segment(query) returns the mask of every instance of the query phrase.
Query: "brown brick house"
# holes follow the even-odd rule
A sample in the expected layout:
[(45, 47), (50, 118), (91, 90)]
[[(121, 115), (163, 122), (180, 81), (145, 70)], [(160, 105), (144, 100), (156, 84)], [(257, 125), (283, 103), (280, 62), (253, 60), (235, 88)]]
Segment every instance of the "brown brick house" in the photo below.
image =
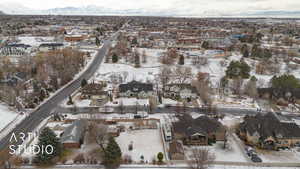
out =
[(89, 97), (95, 95), (107, 95), (107, 92), (105, 91), (103, 91), (104, 85), (102, 84), (95, 83), (91, 83), (86, 85), (81, 89), (81, 94), (84, 96)]
[(282, 116), (271, 112), (266, 114), (258, 114), (255, 116), (246, 116), (243, 121), (239, 126), (238, 133), (241, 138), (248, 144), (258, 146), (264, 149), (277, 150), (275, 149), (282, 148), (291, 147), (295, 145), (300, 143), (300, 129), (298, 125), (292, 121), (287, 120)]
[(73, 122), (72, 125), (71, 125), (65, 129), (63, 133), (61, 139), (60, 137), (60, 142), (61, 142), (64, 148), (80, 148), (81, 144), (83, 144), (85, 132), (86, 130), (86, 121), (82, 120), (77, 120)]
[(173, 126), (175, 139), (184, 141), (183, 142), (183, 144), (188, 145), (207, 145), (213, 142), (218, 141), (224, 141), (226, 136), (226, 130), (224, 126), (217, 120), (216, 119), (205, 116), (201, 116), (195, 119), (188, 115), (183, 115), (185, 116), (179, 117), (179, 121), (174, 123)]

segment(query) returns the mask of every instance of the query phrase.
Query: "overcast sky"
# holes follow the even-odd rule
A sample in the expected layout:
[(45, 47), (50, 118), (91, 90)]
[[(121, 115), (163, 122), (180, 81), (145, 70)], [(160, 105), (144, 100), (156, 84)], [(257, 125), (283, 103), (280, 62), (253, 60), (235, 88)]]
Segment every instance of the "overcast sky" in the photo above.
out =
[(217, 13), (222, 14), (235, 14), (243, 12), (264, 11), (272, 10), (299, 11), (300, 9), (300, 0), (1, 0), (0, 4), (4, 4), (21, 5), (29, 8), (36, 9), (46, 9), (60, 7), (70, 7), (68, 6), (79, 7), (93, 5), (103, 7), (115, 9), (130, 9), (153, 10), (168, 10), (172, 9), (178, 11), (189, 14)]

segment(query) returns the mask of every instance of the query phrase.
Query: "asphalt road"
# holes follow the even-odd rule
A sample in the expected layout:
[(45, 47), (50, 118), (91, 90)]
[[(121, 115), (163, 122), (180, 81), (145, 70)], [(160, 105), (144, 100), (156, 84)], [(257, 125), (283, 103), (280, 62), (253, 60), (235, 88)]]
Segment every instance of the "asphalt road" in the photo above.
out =
[(116, 33), (108, 40), (104, 41), (103, 47), (98, 50), (98, 52), (93, 61), (85, 71), (74, 80), (64, 87), (41, 105), (12, 130), (9, 134), (0, 141), (0, 151), (1, 151), (7, 148), (10, 144), (16, 145), (20, 145), (22, 142), (20, 138), (17, 142), (10, 142), (10, 138), (13, 133), (17, 134), (21, 132), (25, 133), (32, 132), (45, 118), (49, 117), (49, 116), (58, 105), (59, 103), (65, 99), (70, 95), (77, 89), (80, 87), (82, 78), (83, 79), (88, 79), (92, 77), (93, 75), (98, 69), (103, 59), (111, 45), (112, 40), (116, 38), (118, 33)]
[[(151, 111), (154, 113), (167, 113), (172, 114), (185, 113), (189, 113), (194, 112), (206, 114), (214, 114), (206, 109), (208, 108), (190, 107), (184, 107), (186, 108), (174, 106), (170, 106), (168, 107), (158, 107)], [(218, 114), (229, 114), (238, 116), (245, 115), (254, 115), (258, 113), (257, 110), (253, 109), (232, 108), (222, 108), (220, 107), (215, 110)], [(60, 108), (56, 109), (56, 113), (63, 113), (61, 114), (68, 113), (75, 113), (73, 112), (80, 113), (96, 113), (98, 112), (100, 107), (76, 107), (75, 111), (74, 108), (58, 107)], [(136, 113), (136, 111), (145, 111), (149, 112), (150, 111), (148, 106), (138, 105), (140, 106), (123, 106), (123, 108), (117, 107), (119, 106), (111, 107), (107, 106), (106, 109), (114, 110), (112, 111), (115, 113), (125, 113), (123, 112), (130, 113)], [(105, 106), (100, 108), (105, 109)]]

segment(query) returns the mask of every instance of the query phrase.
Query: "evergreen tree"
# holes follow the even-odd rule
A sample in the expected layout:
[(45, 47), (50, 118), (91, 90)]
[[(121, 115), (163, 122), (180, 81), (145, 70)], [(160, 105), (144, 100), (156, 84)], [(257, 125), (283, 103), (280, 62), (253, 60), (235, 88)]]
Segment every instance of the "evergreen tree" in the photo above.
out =
[(225, 76), (221, 78), (220, 83), (221, 88), (223, 88), (223, 89), (228, 86), (229, 81), (226, 76)]
[(68, 99), (67, 105), (72, 105), (73, 103), (72, 97), (70, 95), (69, 97), (69, 101)]
[(251, 51), (251, 57), (256, 58), (262, 58), (263, 56), (263, 51), (259, 46), (258, 44), (254, 44)]
[(180, 65), (184, 65), (184, 56), (182, 55), (180, 55), (178, 64)]
[(86, 79), (82, 79), (81, 84), (81, 86), (82, 88), (87, 85), (87, 80)]
[(299, 88), (300, 86), (299, 80), (293, 75), (289, 75), (285, 74), (286, 75), (278, 76), (280, 77), (275, 76), (271, 79), (271, 83), (272, 87), (276, 89), (283, 90), (283, 91), (286, 90), (290, 89)]
[(266, 59), (268, 59), (272, 57), (272, 53), (271, 50), (268, 49), (264, 49), (263, 53), (263, 57)]
[(244, 44), (241, 49), (241, 54), (242, 52), (243, 57), (249, 57), (249, 52), (247, 44)]
[(97, 46), (100, 46), (100, 41), (98, 37), (97, 36), (95, 42)]
[(250, 72), (251, 68), (246, 62), (242, 61), (240, 63), (240, 71), (241, 69), (240, 76), (245, 79), (246, 79), (250, 77)]
[(118, 57), (116, 53), (113, 53), (112, 57), (112, 61), (113, 63), (117, 63), (118, 61)]
[[(38, 142), (38, 146), (40, 149), (39, 153), (37, 154), (34, 161), (40, 164), (51, 164), (54, 157), (59, 156), (61, 153), (62, 147), (60, 141), (59, 143), (59, 138), (57, 138), (55, 133), (48, 127), (45, 127), (39, 136)], [(52, 150), (48, 147), (51, 146), (53, 147), (53, 151), (52, 153), (48, 153)]]
[(46, 97), (46, 91), (43, 87), (40, 91), (40, 99), (41, 101), (45, 99)]
[(162, 103), (162, 97), (160, 93), (158, 93), (158, 100), (161, 105)]
[(250, 80), (254, 82), (257, 82), (258, 80), (255, 76), (251, 76)]
[(161, 162), (162, 164), (164, 156), (162, 152), (160, 152), (157, 154), (157, 158), (160, 164)]
[(140, 56), (136, 51), (135, 56), (135, 66), (136, 68), (140, 67)]
[(120, 148), (119, 146), (113, 137), (110, 137), (109, 140), (109, 142), (106, 148), (105, 147), (104, 158), (104, 163), (105, 167), (109, 169), (113, 169), (118, 168), (121, 162), (122, 153)]
[(226, 76), (231, 79), (240, 77), (246, 79), (250, 77), (250, 67), (246, 62), (242, 61), (231, 61), (230, 65), (227, 68), (226, 72)]
[(133, 46), (134, 45), (138, 45), (137, 37), (136, 39), (135, 37), (132, 41)]
[(209, 47), (209, 42), (207, 41), (205, 41), (203, 42), (201, 47), (205, 49), (208, 49)]

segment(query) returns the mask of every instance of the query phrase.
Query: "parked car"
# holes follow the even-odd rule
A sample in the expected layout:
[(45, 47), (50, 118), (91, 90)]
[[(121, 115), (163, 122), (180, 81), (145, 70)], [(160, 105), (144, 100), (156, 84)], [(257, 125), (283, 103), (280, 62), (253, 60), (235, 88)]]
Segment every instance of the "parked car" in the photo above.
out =
[(262, 159), (255, 154), (254, 153), (251, 157), (251, 160), (256, 163), (258, 163), (262, 162)]
[(251, 156), (255, 154), (256, 156), (256, 154), (255, 150), (251, 147), (250, 146), (246, 146), (245, 149), (246, 153), (249, 157), (253, 157)]
[(300, 142), (299, 142), (294, 145), (296, 147), (300, 147)]

